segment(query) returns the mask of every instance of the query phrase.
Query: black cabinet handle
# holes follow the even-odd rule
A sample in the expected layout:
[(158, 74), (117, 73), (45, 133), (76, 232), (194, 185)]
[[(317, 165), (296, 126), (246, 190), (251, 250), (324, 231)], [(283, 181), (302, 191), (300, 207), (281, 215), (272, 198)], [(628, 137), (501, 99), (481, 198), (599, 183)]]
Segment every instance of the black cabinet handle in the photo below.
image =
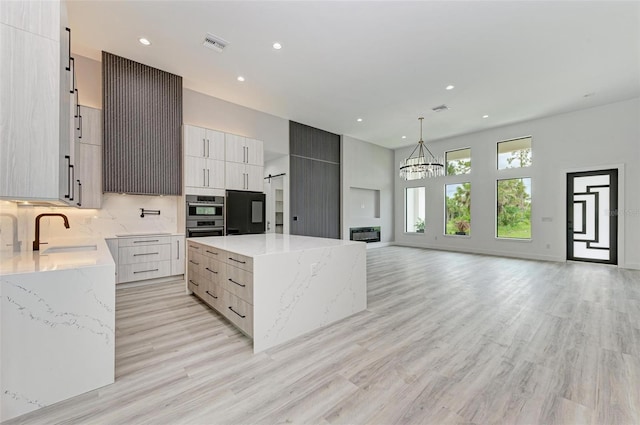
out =
[(79, 119), (79, 125), (78, 130), (80, 130), (80, 134), (78, 138), (81, 139), (82, 137), (82, 117), (80, 114)]
[(77, 180), (79, 191), (79, 201), (77, 202), (77, 206), (81, 207), (82, 205), (82, 184), (80, 180)]
[[(65, 198), (70, 198), (71, 188), (71, 181), (69, 178), (68, 182), (67, 189), (67, 194), (64, 195)], [(71, 165), (70, 161), (70, 157), (69, 155), (65, 155), (65, 157), (64, 157), (67, 162), (68, 176), (69, 177), (70, 169)]]
[[(75, 90), (76, 83), (75, 82), (75, 61), (73, 57), (69, 57), (69, 63), (71, 68), (71, 64), (73, 64), (72, 68), (74, 69), (71, 71), (72, 77), (72, 84), (70, 90), (70, 94), (74, 94)], [(66, 70), (71, 70), (69, 69), (68, 69)]]
[(213, 252), (208, 250), (206, 250), (206, 252), (214, 255), (218, 255), (218, 254), (217, 252)]
[(70, 180), (69, 180), (71, 187), (71, 192), (69, 200), (72, 201), (74, 200), (75, 192), (75, 185), (71, 183), (72, 182), (75, 180), (75, 172), (74, 165), (70, 163), (69, 167), (71, 175)]
[(218, 274), (218, 272), (212, 270), (207, 267), (206, 266), (206, 270), (214, 274)]
[(193, 245), (189, 245), (189, 248), (195, 249), (199, 249), (199, 247)]
[(190, 283), (196, 286), (199, 286), (199, 284), (192, 280), (189, 280)]
[(230, 278), (228, 280), (233, 283), (237, 285), (242, 287), (246, 287), (246, 285), (238, 283), (239, 282), (236, 282)]
[(231, 260), (242, 264), (246, 264), (246, 262), (245, 261), (241, 261), (234, 259), (230, 257), (229, 256), (229, 260)]
[(195, 265), (199, 265), (200, 264), (192, 260), (189, 260), (189, 262)]
[(218, 297), (212, 294), (207, 290), (206, 292), (207, 294), (215, 299), (218, 299)]
[(242, 318), (246, 318), (246, 315), (242, 315), (234, 310), (230, 305), (228, 308), (237, 315), (241, 317)]
[(71, 71), (71, 29), (67, 27), (64, 29), (69, 33), (68, 38), (68, 45), (69, 59), (69, 63), (67, 67), (66, 66), (66, 71)]
[(75, 89), (76, 103), (76, 113), (75, 118), (79, 118), (80, 114), (79, 96), (79, 93), (77, 89)]

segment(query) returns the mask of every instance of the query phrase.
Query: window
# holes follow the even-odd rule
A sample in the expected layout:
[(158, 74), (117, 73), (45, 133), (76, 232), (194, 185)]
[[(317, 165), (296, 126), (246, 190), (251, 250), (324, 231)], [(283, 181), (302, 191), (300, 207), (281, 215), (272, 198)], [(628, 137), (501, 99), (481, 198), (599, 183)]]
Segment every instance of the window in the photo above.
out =
[(424, 233), (425, 223), (425, 187), (416, 187), (414, 188), (406, 188), (405, 207), (406, 214), (405, 215), (405, 232), (410, 233)]
[(471, 149), (469, 148), (446, 152), (446, 175), (457, 175), (466, 174), (470, 173), (471, 169)]
[(445, 234), (450, 235), (469, 235), (471, 231), (470, 206), (471, 206), (471, 185), (468, 181), (467, 183), (453, 184), (445, 185)]
[(526, 137), (497, 143), (497, 163), (498, 169), (519, 168), (530, 166), (532, 162), (531, 137)]
[(526, 239), (531, 239), (531, 178), (515, 178), (511, 179), (497, 180), (497, 238), (503, 238)]

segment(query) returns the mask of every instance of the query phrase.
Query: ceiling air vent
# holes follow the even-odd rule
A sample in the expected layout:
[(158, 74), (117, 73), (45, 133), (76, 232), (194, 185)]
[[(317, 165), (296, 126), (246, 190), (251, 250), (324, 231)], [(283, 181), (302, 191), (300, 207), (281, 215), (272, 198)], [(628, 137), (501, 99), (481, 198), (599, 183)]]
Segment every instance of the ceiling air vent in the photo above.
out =
[(444, 105), (440, 105), (433, 108), (431, 109), (435, 112), (440, 112), (444, 111), (449, 110), (449, 107), (443, 104)]
[(203, 45), (208, 48), (210, 48), (219, 52), (222, 52), (225, 47), (229, 44), (229, 42), (221, 38), (210, 33), (207, 33), (204, 40)]

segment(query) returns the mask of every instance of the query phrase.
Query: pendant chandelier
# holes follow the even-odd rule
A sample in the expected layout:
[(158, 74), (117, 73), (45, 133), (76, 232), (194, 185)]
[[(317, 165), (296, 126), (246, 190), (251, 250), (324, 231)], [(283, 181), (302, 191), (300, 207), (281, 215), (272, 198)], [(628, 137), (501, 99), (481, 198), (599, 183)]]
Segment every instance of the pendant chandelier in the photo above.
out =
[[(444, 176), (444, 162), (442, 157), (435, 157), (431, 152), (424, 144), (422, 133), (422, 122), (425, 117), (419, 117), (420, 125), (420, 138), (417, 145), (412, 152), (409, 157), (400, 162), (400, 177), (405, 180), (415, 180), (436, 177)], [(428, 154), (428, 156), (425, 155), (425, 149)]]

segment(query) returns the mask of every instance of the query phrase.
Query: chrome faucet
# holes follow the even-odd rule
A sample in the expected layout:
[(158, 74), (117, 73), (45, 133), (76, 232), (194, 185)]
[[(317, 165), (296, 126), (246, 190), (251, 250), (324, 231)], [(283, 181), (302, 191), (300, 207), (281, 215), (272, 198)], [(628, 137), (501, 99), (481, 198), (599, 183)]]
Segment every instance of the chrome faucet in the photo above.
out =
[(40, 219), (44, 216), (59, 216), (63, 218), (65, 228), (70, 228), (69, 224), (68, 219), (64, 214), (58, 213), (44, 213), (37, 216), (35, 220), (35, 239), (33, 242), (33, 251), (38, 251), (40, 243), (39, 239), (40, 237)]

